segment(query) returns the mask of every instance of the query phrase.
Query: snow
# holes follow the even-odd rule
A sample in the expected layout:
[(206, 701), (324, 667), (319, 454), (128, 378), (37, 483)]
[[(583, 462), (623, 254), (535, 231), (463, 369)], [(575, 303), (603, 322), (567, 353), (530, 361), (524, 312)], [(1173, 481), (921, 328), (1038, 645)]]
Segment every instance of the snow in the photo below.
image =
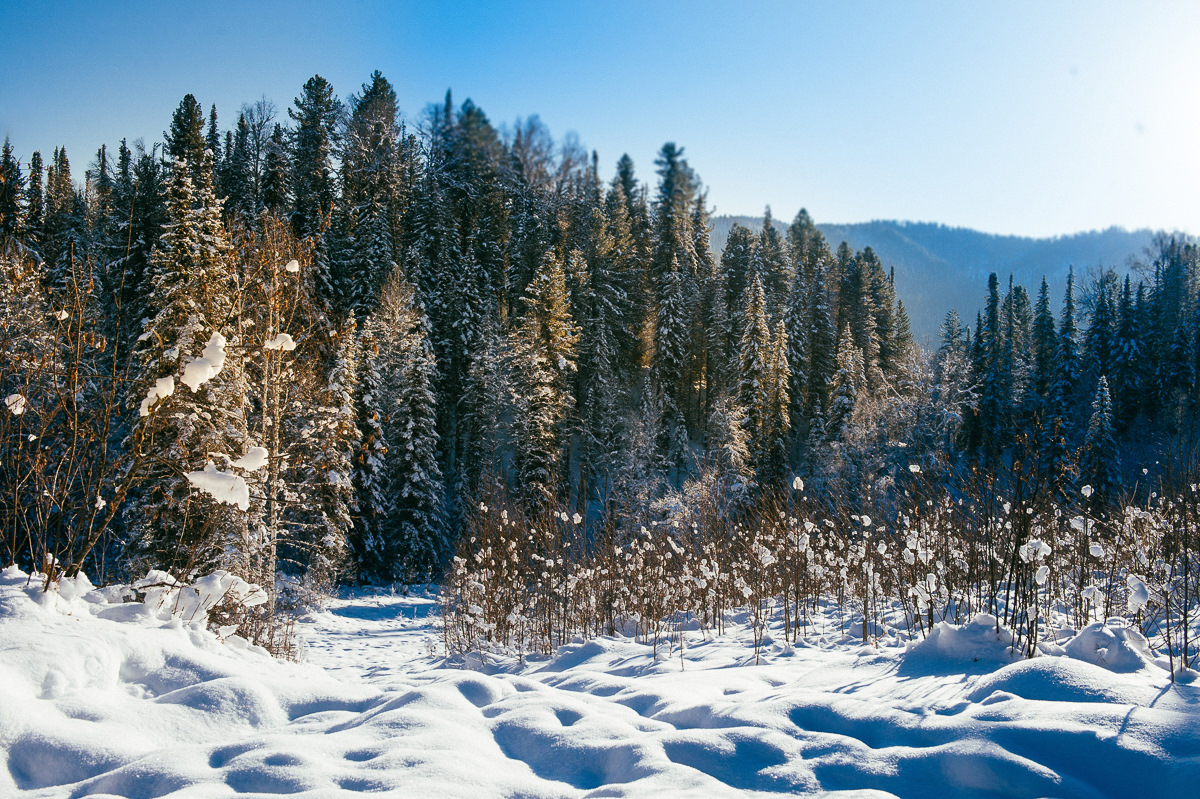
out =
[(185, 367), (180, 381), (186, 385), (194, 392), (198, 390), (200, 386), (218, 375), (222, 369), (226, 358), (225, 348), (226, 340), (224, 336), (218, 332), (214, 332), (202, 353), (202, 357), (192, 360)]
[(19, 416), (23, 414), (26, 406), (26, 398), (22, 395), (18, 393), (14, 393), (7, 396), (4, 401), (7, 409), (15, 416)]
[(265, 447), (253, 446), (247, 450), (245, 455), (231, 462), (232, 467), (244, 469), (248, 471), (257, 471), (267, 464), (269, 455), (268, 451)]
[(157, 379), (155, 383), (148, 391), (140, 406), (139, 412), (142, 417), (149, 416), (151, 407), (159, 399), (165, 398), (173, 394), (175, 386), (173, 376), (168, 376)]
[[(1063, 644), (1068, 655), (1013, 661), (993, 618), (981, 618), (964, 627), (939, 623), (922, 644), (871, 648), (845, 636), (833, 616), (817, 622), (806, 644), (767, 639), (761, 665), (755, 666), (751, 631), (732, 622), (725, 637), (688, 631), (685, 649), (656, 659), (648, 645), (622, 636), (572, 641), (549, 656), (472, 655), (448, 661), (441, 658), (437, 595), (361, 591), (312, 613), (300, 626), (307, 645), (307, 663), (278, 662), (234, 636), (222, 640), (180, 615), (182, 586), (148, 574), (147, 603), (123, 602), (121, 589), (93, 590), (85, 578), (62, 581), (48, 594), (12, 567), (0, 573), (0, 796), (222, 796), (288, 793), (336, 797), (368, 792), (445, 797), (725, 797), (779, 794), (928, 797), (1192, 795), (1200, 770), (1200, 687), (1174, 684), (1134, 631), (1094, 624)], [(207, 602), (225, 577), (215, 576), (188, 589)]]
[(291, 351), (295, 349), (296, 344), (292, 337), (287, 333), (279, 333), (273, 338), (263, 343), (263, 348), (267, 350), (274, 350)]
[(206, 493), (219, 502), (234, 505), (245, 512), (249, 507), (249, 487), (245, 480), (240, 476), (218, 470), (212, 462), (208, 461), (202, 471), (193, 471), (186, 473), (186, 478), (192, 486)]

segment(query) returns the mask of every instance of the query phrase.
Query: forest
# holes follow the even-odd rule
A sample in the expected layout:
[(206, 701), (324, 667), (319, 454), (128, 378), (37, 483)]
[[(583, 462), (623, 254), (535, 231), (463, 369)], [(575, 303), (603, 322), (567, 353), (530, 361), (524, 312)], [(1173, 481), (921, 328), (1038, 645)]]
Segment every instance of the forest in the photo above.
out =
[(994, 273), (978, 290), (979, 308), (948, 313), (933, 349), (916, 344), (890, 269), (873, 251), (827, 241), (803, 209), (781, 235), (768, 209), (758, 230), (735, 224), (720, 254), (712, 252), (706, 187), (678, 144), (664, 143), (646, 181), (623, 155), (610, 182), (575, 135), (556, 141), (536, 116), (498, 127), (472, 101), (434, 103), (406, 123), (390, 82), (378, 72), (343, 101), (320, 75), (309, 79), (283, 115), (267, 99), (243, 106), (230, 128), (189, 93), (174, 111), (161, 141), (100, 145), (80, 177), (63, 148), (22, 158), (5, 140), (0, 172), (0, 561), (52, 581), (83, 572), (98, 584), (196, 581), (220, 569), (265, 592), (265, 601), (232, 603), (213, 617), (278, 653), (291, 653), (290, 614), (343, 585), (439, 584), (448, 651), (549, 652), (573, 638), (630, 629), (657, 648), (681, 646), (686, 623), (719, 632), (733, 609), (744, 609), (758, 639), (775, 624), (796, 641), (825, 602), (843, 608), (846, 628), (865, 641), (895, 629), (920, 637), (939, 623), (992, 614), (1015, 632), (1014, 647), (1031, 656), (1055, 630), (1123, 616), (1184, 667), (1197, 664), (1196, 605), (1200, 590), (1200, 246), (1185, 235), (1160, 235), (1139, 262), (1073, 271), (1062, 297)]

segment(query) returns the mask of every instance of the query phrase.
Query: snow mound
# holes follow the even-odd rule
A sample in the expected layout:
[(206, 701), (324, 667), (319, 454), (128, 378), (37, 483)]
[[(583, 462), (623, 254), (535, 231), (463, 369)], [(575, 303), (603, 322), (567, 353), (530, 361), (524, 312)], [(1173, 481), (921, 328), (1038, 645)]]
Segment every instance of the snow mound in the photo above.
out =
[(1043, 701), (1105, 703), (1128, 705), (1150, 705), (1161, 692), (1143, 679), (1122, 678), (1103, 668), (1084, 661), (1063, 657), (1039, 657), (1010, 665), (982, 678), (968, 695), (968, 699), (975, 702), (986, 702), (994, 693), (1001, 692), (1028, 700)]
[(1155, 665), (1155, 656), (1151, 653), (1147, 639), (1137, 631), (1126, 627), (1113, 627), (1097, 622), (1086, 627), (1062, 646), (1068, 657), (1096, 665), (1113, 672), (1124, 673), (1137, 671)]
[(912, 645), (905, 654), (905, 662), (950, 665), (955, 666), (980, 663), (994, 665), (1014, 662), (1021, 659), (1021, 654), (1013, 650), (1014, 634), (990, 614), (979, 614), (966, 625), (957, 625), (947, 622), (937, 622), (924, 640)]
[[(1195, 723), (1200, 688), (1172, 685), (1162, 669), (1117, 674), (1072, 658), (1039, 658), (978, 675), (902, 669), (913, 656), (955, 661), (998, 653), (994, 622), (935, 629), (928, 644), (905, 654), (798, 645), (790, 654), (754, 666), (751, 637), (737, 633), (716, 639), (697, 633), (685, 649), (659, 651), (628, 637), (569, 642), (553, 655), (489, 662), (492, 674), (442, 668), (426, 646), (438, 625), (435, 594), (361, 594), (332, 602), (303, 623), (311, 664), (283, 663), (249, 647), (228, 645), (202, 627), (167, 612), (161, 598), (181, 589), (160, 575), (143, 587), (151, 604), (124, 601), (127, 590), (93, 588), (84, 577), (61, 581), (46, 594), (14, 568), (0, 572), (0, 797), (170, 797), (280, 794), (340, 797), (366, 792), (443, 797), (738, 797), (771, 793), (868, 796), (1083, 797), (1118, 795), (1192, 795), (1200, 775), (1200, 731)], [(230, 581), (219, 575), (192, 586), (186, 602), (202, 604)]]

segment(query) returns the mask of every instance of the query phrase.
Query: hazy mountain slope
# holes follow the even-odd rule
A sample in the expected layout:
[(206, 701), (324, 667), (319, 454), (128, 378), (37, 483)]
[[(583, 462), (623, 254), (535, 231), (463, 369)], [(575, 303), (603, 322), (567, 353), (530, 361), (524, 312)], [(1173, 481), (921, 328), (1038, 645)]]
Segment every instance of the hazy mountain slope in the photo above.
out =
[[(956, 308), (965, 321), (971, 319), (982, 304), (988, 273), (996, 271), (1005, 283), (1010, 274), (1035, 297), (1042, 275), (1049, 278), (1056, 312), (1061, 301), (1067, 271), (1072, 264), (1080, 274), (1103, 263), (1124, 271), (1132, 258), (1141, 258), (1156, 232), (1148, 230), (1128, 231), (1117, 228), (1046, 239), (993, 235), (973, 230), (926, 223), (875, 221), (855, 224), (818, 224), (833, 249), (844, 239), (856, 251), (870, 245), (886, 265), (895, 267), (898, 293), (908, 309), (917, 339), (935, 338), (942, 319), (950, 308)], [(719, 255), (734, 222), (759, 230), (761, 218), (724, 216), (713, 219), (712, 248)], [(776, 219), (777, 226), (785, 231), (786, 223)]]

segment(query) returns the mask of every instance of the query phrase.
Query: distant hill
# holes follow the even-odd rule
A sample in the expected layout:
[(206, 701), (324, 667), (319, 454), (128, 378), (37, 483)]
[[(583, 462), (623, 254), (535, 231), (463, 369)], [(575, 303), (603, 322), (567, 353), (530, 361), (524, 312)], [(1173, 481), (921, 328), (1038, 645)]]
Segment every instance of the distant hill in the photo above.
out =
[[(954, 307), (965, 321), (973, 321), (976, 310), (982, 307), (989, 272), (996, 272), (1004, 285), (1012, 274), (1016, 282), (1026, 286), (1034, 300), (1043, 274), (1049, 279), (1055, 311), (1059, 311), (1069, 266), (1074, 265), (1078, 275), (1102, 264), (1126, 272), (1133, 259), (1142, 259), (1157, 232), (1148, 230), (1128, 231), (1118, 228), (1043, 239), (988, 234), (966, 228), (953, 228), (938, 224), (884, 221), (851, 224), (817, 224), (833, 250), (844, 240), (856, 251), (871, 246), (886, 266), (895, 268), (897, 292), (905, 304), (917, 339), (935, 341), (942, 319)], [(761, 229), (762, 218), (723, 216), (714, 218), (711, 245), (717, 256), (723, 251), (731, 226), (736, 222), (756, 230)], [(786, 230), (787, 223), (776, 219), (778, 228)]]

